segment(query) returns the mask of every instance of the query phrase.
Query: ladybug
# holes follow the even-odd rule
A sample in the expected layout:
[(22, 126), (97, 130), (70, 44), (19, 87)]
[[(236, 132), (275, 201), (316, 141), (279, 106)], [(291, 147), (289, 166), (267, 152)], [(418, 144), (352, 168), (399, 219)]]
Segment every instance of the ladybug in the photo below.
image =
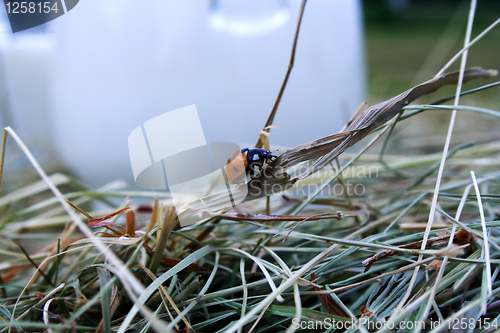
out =
[(254, 148), (244, 148), (234, 152), (229, 158), (226, 165), (226, 173), (229, 183), (233, 184), (242, 183), (246, 178), (249, 172), (252, 179), (258, 178), (261, 174), (264, 168), (265, 164), (268, 164), (274, 161), (277, 157), (269, 150)]

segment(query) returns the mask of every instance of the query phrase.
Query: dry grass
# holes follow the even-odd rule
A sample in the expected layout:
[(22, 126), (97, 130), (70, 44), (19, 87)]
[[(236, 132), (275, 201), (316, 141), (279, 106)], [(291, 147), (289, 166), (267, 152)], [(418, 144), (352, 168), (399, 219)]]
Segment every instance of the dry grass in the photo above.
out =
[[(433, 91), (446, 83), (460, 83), (466, 79), (492, 76), (493, 72), (477, 69), (466, 70), (437, 77), (387, 101), (364, 110), (340, 133), (288, 150), (268, 169), (275, 177), (251, 181), (262, 191), (259, 195), (250, 193), (245, 202), (229, 212), (180, 229), (168, 193), (156, 200), (150, 192), (124, 191), (122, 182), (114, 182), (96, 190), (85, 187), (71, 177), (59, 174), (47, 176), (13, 130), (6, 129), (24, 151), (43, 180), (16, 188), (0, 197), (1, 223), (0, 236), (0, 329), (5, 332), (126, 332), (268, 332), (295, 331), (294, 323), (358, 323), (369, 320), (379, 326), (360, 326), (350, 331), (388, 332), (392, 325), (425, 323), (424, 331), (439, 332), (466, 322), (476, 332), (494, 331), (499, 325), (500, 265), (500, 181), (500, 139), (497, 133), (476, 133), (480, 137), (496, 137), (479, 144), (472, 142), (474, 135), (457, 143), (451, 142), (451, 131), (442, 130), (426, 140), (416, 140), (420, 154), (389, 154), (391, 145), (398, 144), (392, 130), (404, 124), (411, 127), (416, 115), (426, 116), (426, 110), (457, 110), (459, 120), (463, 112), (473, 112), (489, 123), (498, 122), (499, 112), (477, 106), (443, 105), (446, 101), (420, 105), (407, 105), (417, 97)], [(84, 211), (94, 200), (109, 205), (105, 211)], [(195, 214), (200, 207), (218, 207), (217, 196), (206, 199), (204, 205), (193, 204)], [(496, 82), (462, 94), (472, 96), (479, 91), (499, 89)], [(136, 198), (150, 198), (150, 205), (135, 205)], [(119, 208), (109, 202), (109, 198), (123, 198)], [(436, 146), (442, 147), (446, 140), (450, 147), (436, 153)], [(384, 142), (376, 149), (372, 147), (379, 139)], [(357, 142), (358, 150), (345, 150)], [(286, 184), (295, 186), (282, 193)], [(127, 207), (120, 215), (112, 213)], [(261, 198), (273, 193), (268, 201)]]

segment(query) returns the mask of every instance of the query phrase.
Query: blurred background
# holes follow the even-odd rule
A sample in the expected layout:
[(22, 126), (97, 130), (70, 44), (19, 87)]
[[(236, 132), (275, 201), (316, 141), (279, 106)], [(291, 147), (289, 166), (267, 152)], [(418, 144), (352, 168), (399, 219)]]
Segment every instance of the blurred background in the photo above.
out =
[[(135, 190), (126, 139), (132, 130), (151, 118), (187, 105), (196, 104), (207, 142), (224, 141), (246, 146), (254, 145), (274, 103), (287, 69), (301, 0), (257, 0), (165, 1), (83, 0), (70, 12), (49, 23), (15, 34), (11, 32), (4, 10), (0, 16), (0, 126), (12, 126), (48, 171), (62, 171), (76, 176), (92, 186), (99, 186), (116, 179), (123, 179)], [(271, 130), (270, 143), (277, 147), (292, 147), (339, 131), (364, 100), (373, 105), (431, 78), (463, 45), (470, 1), (430, 1), (390, 0), (380, 1), (308, 0), (300, 32), (294, 68), (274, 122), (281, 129)], [(410, 154), (441, 150), (450, 113), (443, 111), (430, 111), (399, 124), (393, 134), (398, 139), (390, 141), (389, 152)], [(455, 128), (454, 142), (500, 140), (497, 122), (489, 118), (461, 112)], [(500, 69), (500, 28), (497, 27), (469, 51), (468, 66)], [(500, 16), (500, 2), (492, 0), (480, 0), (477, 7), (472, 39)], [(16, 146), (9, 142), (6, 160), (6, 172), (14, 171), (19, 178), (32, 175), (32, 168)], [(499, 90), (493, 89), (461, 98), (461, 103), (500, 110)], [(421, 100), (429, 102), (454, 94), (454, 88), (447, 88)], [(464, 86), (465, 90), (482, 84), (475, 82)]]
[[(367, 72), (368, 102), (372, 104), (385, 100), (433, 77), (463, 46), (470, 5), (470, 1), (432, 1), (428, 0), (410, 1), (367, 1), (363, 2), (365, 44)], [(442, 151), (451, 113), (450, 111), (429, 111), (398, 124), (393, 134), (394, 140), (389, 140), (388, 153), (412, 155)], [(477, 143), (500, 140), (499, 122), (496, 118), (460, 111), (455, 124), (451, 145), (473, 141)], [(466, 67), (480, 66), (489, 69), (500, 69), (500, 58), (496, 56), (500, 51), (500, 27), (496, 26), (469, 50)], [(500, 17), (500, 1), (478, 0), (471, 37), (473, 39)], [(499, 87), (460, 97), (460, 104), (500, 110), (500, 98)], [(454, 95), (456, 87), (451, 85), (418, 100), (413, 104), (431, 103), (445, 97)], [(485, 82), (477, 81), (463, 85), (462, 92), (485, 84), (497, 81), (498, 77)], [(459, 59), (448, 71), (458, 70), (460, 63)]]

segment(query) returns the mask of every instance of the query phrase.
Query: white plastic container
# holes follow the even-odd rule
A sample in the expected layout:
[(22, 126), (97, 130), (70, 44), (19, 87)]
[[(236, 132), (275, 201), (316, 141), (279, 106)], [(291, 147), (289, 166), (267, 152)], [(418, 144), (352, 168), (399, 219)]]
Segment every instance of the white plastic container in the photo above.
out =
[[(50, 86), (52, 77), (51, 65), (54, 52), (54, 34), (45, 32), (45, 27), (41, 26), (29, 31), (12, 34), (5, 12), (0, 14), (0, 128), (11, 126), (23, 139), (41, 163), (46, 162), (52, 141), (51, 124), (49, 117), (51, 108), (52, 90)], [(6, 164), (6, 170), (18, 167), (20, 163)], [(7, 156), (8, 161), (14, 156)]]
[[(178, 0), (174, 1), (156, 0), (135, 1), (129, 0), (88, 0), (80, 2), (72, 11), (50, 23), (56, 41), (51, 58), (52, 71), (50, 76), (52, 104), (51, 134), (59, 155), (76, 174), (95, 186), (122, 177), (134, 187), (127, 145), (127, 137), (133, 129), (153, 117), (184, 106), (196, 104), (207, 142), (220, 141), (254, 145), (271, 110), (287, 69), (301, 0), (247, 0), (243, 1), (221, 0)], [(271, 144), (291, 147), (339, 131), (364, 98), (364, 68), (360, 1), (316, 0), (307, 3), (300, 33), (294, 67), (274, 122), (280, 129), (271, 131)]]

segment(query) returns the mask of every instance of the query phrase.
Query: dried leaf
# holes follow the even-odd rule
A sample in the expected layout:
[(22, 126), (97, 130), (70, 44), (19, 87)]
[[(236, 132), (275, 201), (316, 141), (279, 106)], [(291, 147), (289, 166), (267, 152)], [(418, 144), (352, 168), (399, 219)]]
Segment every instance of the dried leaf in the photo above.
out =
[[(317, 294), (318, 297), (320, 301), (326, 309), (328, 313), (334, 315), (346, 318), (350, 318), (349, 317), (344, 311), (329, 295), (325, 294)], [(313, 283), (316, 283), (316, 281), (314, 273), (311, 273), (311, 278)], [(313, 286), (315, 290), (316, 291), (321, 291), (323, 290), (315, 285)]]
[[(120, 303), (120, 297), (118, 293), (118, 287), (114, 284), (112, 285), (111, 294), (111, 303), (110, 314), (110, 318), (112, 318), (118, 307)], [(96, 330), (96, 333), (100, 333), (104, 331), (104, 319), (102, 319), (99, 324)]]
[(106, 227), (113, 226), (118, 227), (124, 230), (126, 228), (121, 225), (114, 223), (102, 221), (94, 221), (99, 219), (92, 219), (94, 220), (89, 220), (89, 227), (92, 228), (104, 226)]
[(135, 215), (134, 211), (130, 210), (131, 211), (127, 211), (126, 216), (126, 235), (130, 236), (131, 237), (136, 237), (135, 230), (135, 221), (136, 223)]
[(125, 230), (125, 227), (121, 226), (121, 225), (109, 222), (104, 222), (104, 221), (122, 213), (123, 212), (129, 209), (130, 209), (130, 207), (126, 207), (124, 208), (119, 210), (111, 214), (105, 216), (101, 218), (97, 218), (91, 219), (88, 222), (89, 227), (92, 228), (102, 226), (116, 226), (121, 228)]
[(454, 241), (455, 242), (463, 245), (466, 244), (470, 243), (472, 240), (472, 234), (466, 230), (462, 228), (455, 234)]
[(138, 205), (135, 209), (136, 212), (139, 213), (152, 213), (153, 211), (153, 205), (149, 204), (145, 204), (143, 205)]
[[(426, 270), (428, 271), (435, 270), (439, 270), (441, 267), (443, 263), (443, 261), (441, 260), (436, 260), (438, 259), (434, 260), (427, 266)], [(449, 264), (449, 262), (446, 263)]]
[[(426, 244), (426, 248), (442, 246), (447, 246), (451, 234), (448, 230), (444, 229), (435, 235), (437, 237), (429, 238)], [(362, 264), (364, 267), (368, 267), (375, 262), (385, 257), (395, 255), (398, 251), (390, 250), (382, 250), (373, 256), (363, 261)], [(469, 232), (464, 229), (460, 229), (455, 235), (454, 238), (453, 243), (463, 245), (468, 244), (472, 241), (472, 236)], [(410, 249), (421, 249), (422, 245), (422, 241), (417, 241), (405, 245), (399, 246), (399, 248)], [(457, 251), (452, 251), (453, 254)]]
[(373, 315), (373, 312), (367, 309), (368, 308), (364, 305), (362, 306), (361, 306), (359, 310), (362, 315), (363, 316), (364, 316), (368, 317)]
[(354, 212), (345, 212), (347, 215), (344, 214), (344, 212), (336, 211), (338, 212), (304, 216), (306, 215), (275, 215), (257, 214), (235, 213), (227, 213), (220, 215), (220, 218), (229, 220), (238, 221), (249, 221), (262, 223), (272, 221), (302, 221), (304, 220), (313, 221), (329, 219), (333, 219), (342, 220), (346, 216), (353, 216)]
[[(386, 101), (367, 108), (347, 127), (346, 131), (356, 131), (347, 137), (332, 150), (320, 158), (310, 167), (297, 178), (303, 179), (321, 169), (327, 165), (348, 148), (358, 142), (375, 129), (381, 126), (398, 114), (402, 108), (422, 96), (433, 92), (446, 85), (452, 85), (456, 84), (459, 78), (460, 71), (444, 74), (412, 88)], [(493, 76), (499, 73), (495, 70), (485, 70), (479, 67), (474, 67), (464, 71), (463, 81), (464, 83), (472, 79)]]
[[(205, 271), (211, 271), (211, 269), (205, 268), (193, 263), (193, 264), (188, 265), (185, 269), (188, 271), (194, 272)], [(166, 263), (173, 266), (177, 265), (181, 260), (174, 259), (164, 256), (160, 258)], [(145, 247), (147, 251), (152, 253), (154, 250), (148, 245), (144, 243), (143, 246)]]

